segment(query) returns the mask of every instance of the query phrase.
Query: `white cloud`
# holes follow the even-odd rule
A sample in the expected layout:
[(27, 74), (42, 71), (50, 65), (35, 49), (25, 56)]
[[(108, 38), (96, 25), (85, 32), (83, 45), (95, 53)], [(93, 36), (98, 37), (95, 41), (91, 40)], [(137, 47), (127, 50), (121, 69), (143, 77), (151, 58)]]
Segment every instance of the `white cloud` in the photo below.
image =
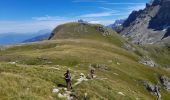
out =
[[(52, 30), (53, 29), (57, 26), (61, 24), (63, 24), (69, 22), (74, 22), (78, 20), (80, 18), (76, 18), (68, 20), (54, 21), (46, 21), (48, 20), (44, 21), (35, 20), (25, 21), (0, 21), (0, 33), (14, 32), (17, 33), (33, 33), (43, 29), (48, 29)], [(108, 20), (104, 20), (99, 18), (100, 19), (92, 18), (83, 18), (83, 20), (85, 20), (89, 22), (90, 23), (108, 25), (113, 23), (114, 22), (114, 18), (112, 21), (112, 19)]]
[(12, 32), (21, 33), (27, 33), (36, 32), (43, 29), (52, 29), (56, 27), (57, 25), (62, 24), (68, 22), (72, 21), (71, 20), (57, 21), (42, 21), (32, 20), (30, 21), (0, 21), (0, 33)]
[(104, 4), (115, 5), (142, 5), (146, 3), (136, 3), (132, 2), (124, 3), (116, 3), (112, 2), (108, 2)]
[(145, 4), (141, 5), (136, 5), (130, 6), (126, 9), (130, 12), (131, 12), (135, 10), (137, 11), (145, 8)]
[(94, 20), (95, 21), (91, 20), (93, 21), (89, 21), (89, 23), (96, 24), (100, 24), (101, 22), (102, 21), (98, 21)]
[(110, 8), (104, 7), (98, 7), (101, 9), (107, 11), (112, 11), (117, 12), (117, 11)]
[(114, 12), (112, 12), (108, 11), (110, 12), (106, 12), (94, 13), (86, 14), (79, 16), (83, 18), (97, 17), (105, 17), (112, 16), (116, 13)]
[(98, 20), (92, 19), (88, 21), (89, 23), (96, 24), (106, 25), (106, 26), (114, 23), (115, 21), (115, 19), (102, 20), (98, 19), (96, 19)]
[(45, 15), (47, 16), (36, 17), (32, 17), (32, 19), (40, 21), (52, 21), (65, 20), (66, 18), (65, 17), (55, 16), (51, 16)]
[(0, 21), (0, 33), (12, 32), (21, 33), (27, 33), (36, 32), (43, 29), (54, 29), (57, 25), (62, 24), (64, 23), (73, 21), (72, 19), (64, 18), (66, 17), (55, 16), (51, 16), (45, 15), (47, 16), (37, 17), (32, 17), (32, 19), (26, 21), (22, 20), (24, 21)]
[[(122, 12), (116, 11), (106, 7), (100, 7), (98, 8), (103, 9), (103, 12), (93, 13), (85, 14), (78, 16), (73, 17), (75, 18), (68, 18), (57, 16), (48, 16), (48, 15), (40, 17), (32, 17), (32, 19), (27, 21), (0, 21), (0, 33), (12, 32), (23, 33), (36, 32), (43, 29), (52, 29), (56, 27), (57, 25), (69, 22), (77, 21), (75, 20), (82, 19), (88, 21), (91, 23), (96, 23), (106, 25), (114, 23), (114, 20), (117, 18), (124, 18), (128, 17), (128, 13), (129, 15), (133, 10), (137, 10), (145, 8), (145, 4), (139, 4), (137, 5), (130, 5)], [(103, 17), (113, 17), (113, 19), (106, 19)]]

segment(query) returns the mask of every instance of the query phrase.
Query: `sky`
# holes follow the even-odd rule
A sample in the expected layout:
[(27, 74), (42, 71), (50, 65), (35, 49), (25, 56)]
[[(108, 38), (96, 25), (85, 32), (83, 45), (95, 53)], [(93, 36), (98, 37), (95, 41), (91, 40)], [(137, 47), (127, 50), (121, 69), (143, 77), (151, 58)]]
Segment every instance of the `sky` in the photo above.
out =
[(45, 29), (51, 29), (51, 30), (57, 26), (57, 25), (69, 22), (74, 22), (78, 20), (78, 19), (82, 19), (91, 23), (97, 23), (105, 25), (113, 24), (115, 20), (119, 19), (123, 19), (127, 18), (130, 13), (134, 10), (144, 9), (146, 3), (150, 1), (148, 0), (1, 0), (0, 7), (0, 33), (14, 32), (19, 33), (29, 33), (34, 32)]

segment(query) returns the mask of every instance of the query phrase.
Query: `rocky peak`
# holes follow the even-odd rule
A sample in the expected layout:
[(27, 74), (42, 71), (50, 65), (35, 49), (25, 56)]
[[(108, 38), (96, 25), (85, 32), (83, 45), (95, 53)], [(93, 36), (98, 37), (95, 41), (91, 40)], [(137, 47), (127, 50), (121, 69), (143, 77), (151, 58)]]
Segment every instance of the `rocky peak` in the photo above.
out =
[(146, 4), (146, 8), (142, 10), (137, 11), (133, 11), (129, 16), (128, 19), (124, 22), (122, 26), (123, 26), (121, 33), (121, 35), (125, 36), (131, 39), (133, 43), (142, 44), (152, 44), (160, 41), (165, 38), (169, 36), (170, 20), (170, 0), (154, 0), (149, 3)]
[(129, 16), (127, 20), (123, 23), (123, 27), (126, 27), (130, 25), (131, 23), (131, 22), (135, 21), (138, 16), (139, 16), (142, 11), (142, 10), (138, 11), (133, 11)]
[(153, 6), (161, 5), (170, 1), (170, 0), (151, 0), (150, 5)]
[(149, 24), (149, 28), (152, 28), (158, 30), (163, 30), (163, 29), (168, 27), (169, 25), (170, 27), (170, 12), (169, 14), (170, 10), (170, 0), (159, 0), (162, 2), (160, 3), (159, 3), (161, 7), (160, 8), (158, 12), (155, 17), (152, 18)]
[(153, 0), (152, 5), (152, 6), (156, 6), (161, 4), (162, 0)]

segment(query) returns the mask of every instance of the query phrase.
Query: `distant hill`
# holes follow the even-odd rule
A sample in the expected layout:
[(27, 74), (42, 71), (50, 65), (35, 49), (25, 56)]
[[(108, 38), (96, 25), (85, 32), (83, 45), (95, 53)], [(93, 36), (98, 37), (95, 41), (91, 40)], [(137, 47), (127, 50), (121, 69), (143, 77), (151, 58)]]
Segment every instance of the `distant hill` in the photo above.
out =
[(120, 36), (115, 32), (111, 29), (110, 29), (98, 24), (81, 23), (77, 22), (79, 23), (73, 22), (75, 23), (68, 23), (58, 26), (53, 30), (51, 36), (50, 34), (49, 40), (64, 39), (90, 39), (94, 40), (105, 41), (117, 43), (118, 45), (122, 44), (123, 40), (124, 41), (121, 36)]

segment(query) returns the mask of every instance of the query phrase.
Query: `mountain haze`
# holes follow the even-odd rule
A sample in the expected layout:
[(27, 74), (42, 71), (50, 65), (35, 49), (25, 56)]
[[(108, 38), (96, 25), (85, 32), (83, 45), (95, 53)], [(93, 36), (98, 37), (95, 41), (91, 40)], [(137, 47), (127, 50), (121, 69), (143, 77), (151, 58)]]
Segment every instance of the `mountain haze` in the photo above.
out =
[(0, 45), (12, 45), (22, 43), (26, 42), (24, 43), (33, 42), (40, 41), (46, 39), (48, 39), (49, 35), (51, 32), (51, 30), (47, 29), (43, 29), (45, 30), (41, 30), (37, 32), (33, 33), (17, 33), (13, 32), (5, 33), (0, 33)]
[(30, 39), (24, 40), (23, 43), (35, 42), (40, 41), (47, 40), (49, 37), (51, 33), (47, 33), (45, 34), (41, 34), (43, 35), (36, 36)]

